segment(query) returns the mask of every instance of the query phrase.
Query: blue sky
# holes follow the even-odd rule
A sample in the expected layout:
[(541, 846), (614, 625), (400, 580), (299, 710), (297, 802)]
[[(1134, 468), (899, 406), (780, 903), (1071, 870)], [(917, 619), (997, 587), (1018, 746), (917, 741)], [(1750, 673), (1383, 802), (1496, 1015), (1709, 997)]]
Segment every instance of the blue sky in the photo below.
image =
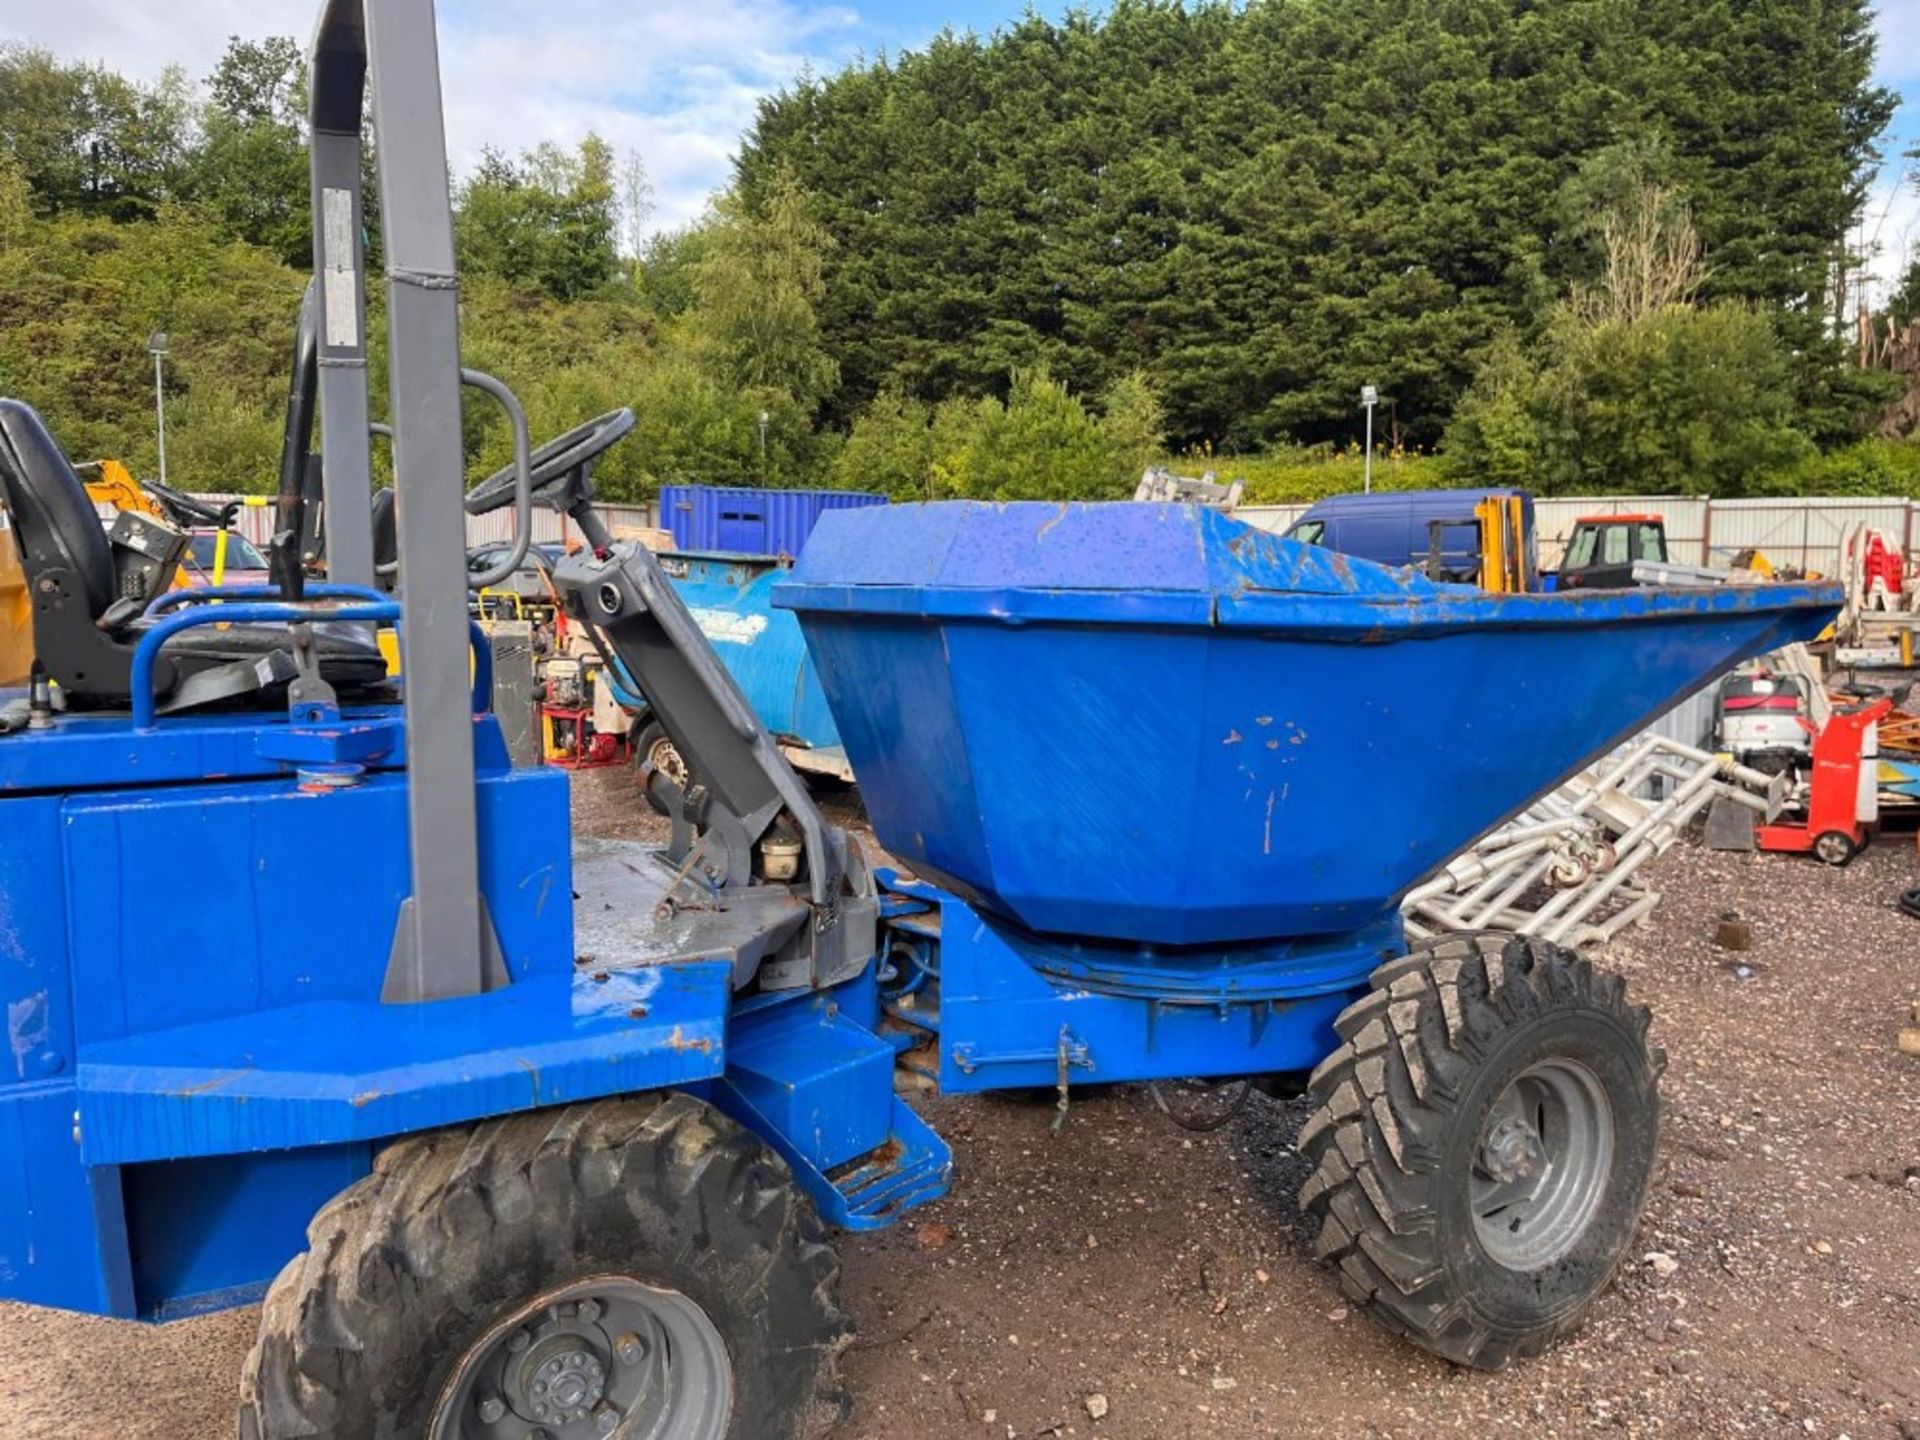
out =
[[(547, 139), (569, 144), (590, 129), (644, 158), (655, 183), (658, 225), (680, 224), (697, 216), (712, 190), (726, 181), (730, 157), (761, 96), (787, 83), (804, 65), (830, 70), (857, 53), (919, 45), (945, 25), (988, 30), (1022, 13), (1026, 0), (711, 0), (440, 0), (446, 102), (456, 164), (469, 162), (484, 144), (517, 151)], [(101, 59), (132, 75), (153, 76), (170, 63), (202, 76), (216, 60), (227, 35), (308, 34), (318, 6), (308, 0), (8, 0), (4, 38), (27, 38), (64, 54)], [(1897, 150), (1920, 143), (1920, 0), (1881, 0), (1881, 79), (1913, 97), (1896, 121)], [(1870, 199), (1864, 230), (1882, 254), (1877, 269), (1892, 275), (1920, 250), (1920, 181), (1890, 164)], [(1046, 0), (1041, 9), (1058, 13), (1063, 0)]]

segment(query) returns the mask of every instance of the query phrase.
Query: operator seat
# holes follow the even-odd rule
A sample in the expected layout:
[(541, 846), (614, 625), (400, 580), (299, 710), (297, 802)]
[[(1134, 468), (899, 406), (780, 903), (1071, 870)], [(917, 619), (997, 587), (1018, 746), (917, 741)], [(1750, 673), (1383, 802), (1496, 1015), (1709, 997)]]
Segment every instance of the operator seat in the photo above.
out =
[[(77, 473), (36, 412), (22, 401), (0, 397), (0, 499), (9, 513), (33, 609), (35, 651), (41, 664), (62, 689), (69, 707), (88, 709), (124, 708), (130, 703), (132, 659), (139, 639), (154, 623), (142, 615), (136, 598), (118, 595), (112, 553), (102, 523)], [(274, 626), (233, 625), (187, 630), (165, 644), (153, 672), (162, 711), (261, 695), (287, 679), (287, 666), (261, 662), (292, 654), (288, 631)], [(315, 625), (321, 676), (340, 690), (377, 685), (386, 675), (377, 644), (358, 627)]]

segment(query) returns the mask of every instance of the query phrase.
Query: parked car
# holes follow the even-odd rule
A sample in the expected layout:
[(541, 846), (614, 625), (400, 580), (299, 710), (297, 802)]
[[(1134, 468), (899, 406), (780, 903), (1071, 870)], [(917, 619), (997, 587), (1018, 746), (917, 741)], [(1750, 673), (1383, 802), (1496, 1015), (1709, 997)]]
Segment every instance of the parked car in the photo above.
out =
[(1483, 549), (1481, 507), (1487, 500), (1519, 501), (1521, 516), (1521, 551), (1528, 576), (1537, 572), (1532, 495), (1515, 489), (1460, 489), (1454, 490), (1383, 492), (1334, 496), (1316, 503), (1286, 532), (1287, 538), (1320, 545), (1350, 556), (1393, 567), (1410, 566), (1437, 579), (1470, 583), (1480, 578)]
[(226, 530), (224, 562), (220, 554), (222, 531), (216, 528), (192, 528), (180, 568), (188, 583), (197, 587), (211, 586), (218, 570), (222, 586), (264, 586), (270, 582), (270, 564), (253, 543), (237, 532)]

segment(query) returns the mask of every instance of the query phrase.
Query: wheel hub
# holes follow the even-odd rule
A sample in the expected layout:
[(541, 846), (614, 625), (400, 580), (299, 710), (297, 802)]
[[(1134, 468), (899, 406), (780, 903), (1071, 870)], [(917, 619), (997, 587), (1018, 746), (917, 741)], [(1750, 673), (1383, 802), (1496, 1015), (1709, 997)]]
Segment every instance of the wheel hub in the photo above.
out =
[(618, 1433), (636, 1440), (722, 1440), (731, 1413), (732, 1371), (727, 1349), (706, 1313), (682, 1294), (620, 1277), (580, 1282), (533, 1298), (474, 1342), (458, 1362), (438, 1404), (429, 1440), (598, 1440)]
[(1517, 1271), (1537, 1270), (1563, 1257), (1579, 1243), (1600, 1210), (1611, 1180), (1615, 1149), (1613, 1111), (1604, 1086), (1592, 1070), (1569, 1057), (1543, 1059), (1514, 1077), (1492, 1106), (1473, 1157), (1470, 1184), (1474, 1231), (1482, 1249), (1496, 1263)]
[(1509, 1116), (1497, 1121), (1490, 1131), (1482, 1148), (1482, 1167), (1490, 1178), (1504, 1183), (1534, 1177), (1548, 1161), (1540, 1134), (1526, 1120)]
[(688, 778), (686, 765), (673, 741), (668, 738), (662, 738), (654, 743), (646, 757), (647, 763), (678, 787), (686, 788)]
[(588, 1345), (573, 1335), (556, 1337), (556, 1343), (545, 1349), (545, 1359), (540, 1358), (541, 1351), (534, 1351), (520, 1371), (526, 1377), (523, 1389), (533, 1419), (548, 1424), (584, 1421), (606, 1395), (604, 1362)]

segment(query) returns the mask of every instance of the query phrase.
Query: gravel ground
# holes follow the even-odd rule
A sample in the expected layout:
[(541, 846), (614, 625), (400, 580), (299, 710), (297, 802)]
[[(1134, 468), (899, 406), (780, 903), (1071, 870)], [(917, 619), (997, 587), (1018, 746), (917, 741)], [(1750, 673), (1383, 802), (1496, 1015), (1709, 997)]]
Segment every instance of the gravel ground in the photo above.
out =
[[(1609, 957), (1657, 1014), (1656, 1037), (1670, 1052), (1662, 1166), (1632, 1263), (1582, 1333), (1546, 1358), (1491, 1377), (1460, 1372), (1400, 1344), (1348, 1309), (1314, 1262), (1292, 1198), (1304, 1171), (1292, 1145), (1304, 1107), (1256, 1100), (1231, 1128), (1205, 1136), (1175, 1130), (1137, 1088), (1113, 1087), (1077, 1098), (1063, 1132), (1053, 1135), (1051, 1098), (934, 1099), (923, 1106), (957, 1151), (954, 1193), (896, 1230), (844, 1240), (844, 1298), (860, 1330), (843, 1366), (856, 1402), (845, 1440), (1087, 1440), (1282, 1440), (1437, 1436), (1809, 1436), (1920, 1440), (1920, 1062), (1896, 1054), (1893, 1036), (1920, 987), (1919, 926), (1890, 907), (1917, 869), (1910, 841), (1889, 836), (1841, 873), (1806, 860), (1677, 849), (1654, 872), (1667, 901)], [(256, 1319), (251, 1309), (156, 1330), (0, 1305), (0, 1432), (10, 1436), (182, 1440), (230, 1436), (233, 1386)], [(648, 833), (622, 773), (581, 776), (575, 815), (585, 831)], [(1713, 947), (1714, 922), (1727, 910), (1753, 922), (1754, 950), (1737, 958)], [(859, 819), (852, 795), (827, 798), (836, 819)]]

